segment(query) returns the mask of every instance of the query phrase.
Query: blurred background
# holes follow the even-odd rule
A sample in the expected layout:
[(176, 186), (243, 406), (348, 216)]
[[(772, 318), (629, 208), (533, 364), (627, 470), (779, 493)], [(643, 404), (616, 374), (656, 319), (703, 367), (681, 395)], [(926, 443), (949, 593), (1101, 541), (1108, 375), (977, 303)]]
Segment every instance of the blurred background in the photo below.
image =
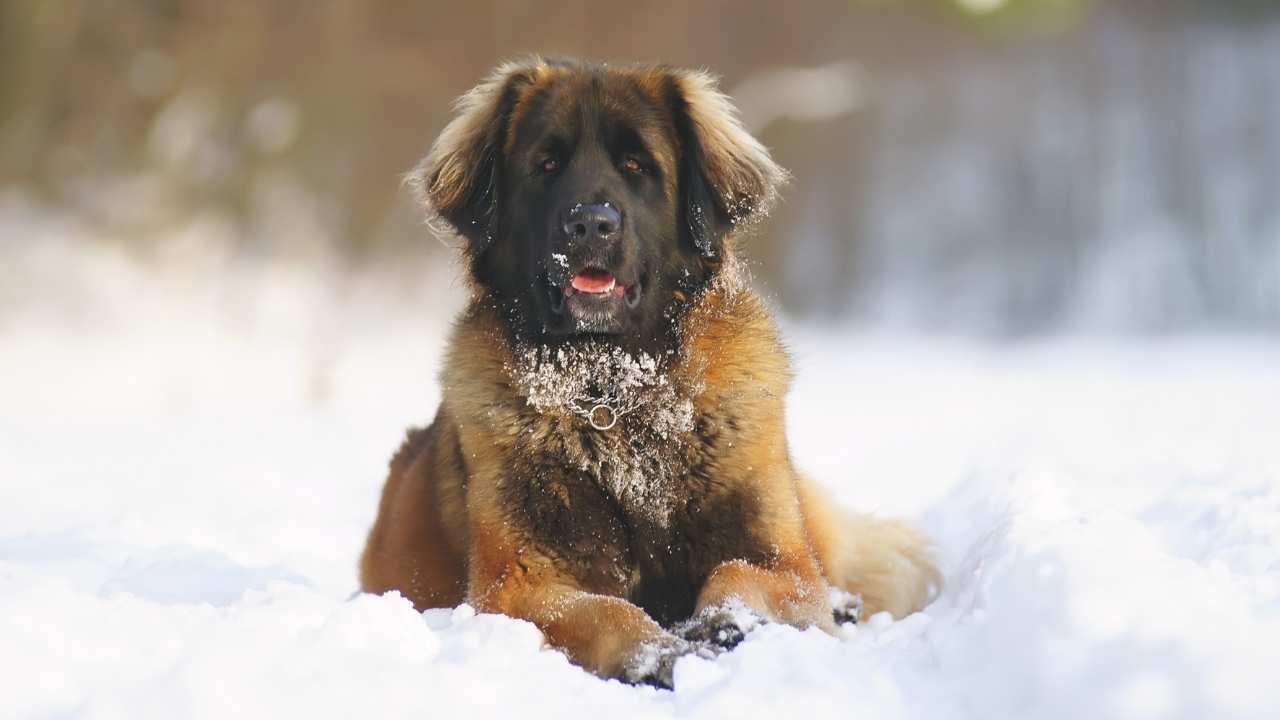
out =
[[(735, 679), (704, 671), (673, 708), (838, 707), (838, 697), (895, 717), (934, 707), (933, 717), (1278, 717), (1273, 667), (1280, 624), (1280, 0), (611, 0), (423, 2), (359, 0), (0, 0), (0, 669), (20, 668), (0, 705), (28, 717), (244, 717), (260, 706), (296, 716), (299, 698), (330, 714), (409, 716), (404, 707), (520, 702), (535, 717), (560, 695), (589, 705), (595, 695), (549, 681), (530, 647), (493, 643), (503, 626), (459, 623), (427, 644), (394, 604), (346, 603), (390, 457), (408, 426), (429, 423), (441, 396), (434, 370), (465, 291), (448, 239), (433, 236), (401, 182), (449, 119), (451, 102), (502, 60), (533, 52), (704, 67), (721, 75), (748, 125), (795, 176), (779, 208), (748, 242), (755, 282), (779, 312), (797, 372), (787, 411), (788, 451), (844, 505), (914, 519), (938, 541), (948, 586), (928, 623), (903, 623), (797, 661), (771, 650), (731, 661)], [(371, 713), (361, 686), (399, 709)], [(493, 677), (525, 678), (504, 690)]]
[(1275, 332), (1280, 316), (1280, 3), (1238, 0), (816, 0), (782, 6), (773, 2), (344, 2), (155, 0), (3, 1), (0, 15), (0, 324), (24, 305), (56, 303), (68, 312), (101, 310), (114, 288), (85, 263), (85, 252), (160, 273), (187, 269), (227, 303), (237, 303), (232, 270), (288, 265), (301, 280), (323, 278), (320, 295), (349, 293), (353, 276), (386, 269), (382, 283), (449, 285), (451, 252), (423, 226), (400, 180), (448, 119), (450, 102), (502, 59), (531, 52), (706, 67), (722, 75), (749, 125), (796, 176), (783, 207), (750, 243), (756, 277), (790, 317), (1005, 338), (1056, 332), (1159, 333), (1182, 330)]
[[(447, 322), (464, 298), (449, 239), (433, 237), (401, 181), (450, 117), (450, 103), (501, 60), (531, 52), (704, 67), (720, 74), (750, 127), (795, 175), (783, 204), (747, 243), (756, 282), (789, 322), (841, 336), (871, 331), (996, 343), (1064, 337), (1143, 339), (1212, 335), (1275, 337), (1280, 315), (1280, 3), (1237, 0), (817, 0), (782, 6), (773, 2), (417, 2), (132, 0), (0, 0), (0, 392), (10, 409), (97, 405), (106, 411), (230, 407), (247, 399), (315, 407), (336, 399), (431, 407), (430, 372)], [(404, 399), (405, 384), (390, 378), (412, 378), (419, 395)]]

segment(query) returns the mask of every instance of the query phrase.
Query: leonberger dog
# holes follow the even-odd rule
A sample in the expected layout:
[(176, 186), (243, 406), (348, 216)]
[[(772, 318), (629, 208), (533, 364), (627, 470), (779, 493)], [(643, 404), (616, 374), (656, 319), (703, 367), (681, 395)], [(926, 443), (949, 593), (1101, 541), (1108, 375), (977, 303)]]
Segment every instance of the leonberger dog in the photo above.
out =
[(785, 434), (784, 407), (792, 370), (772, 315), (744, 279), (734, 240), (769, 211), (788, 175), (742, 126), (729, 100), (706, 73), (661, 66), (628, 67), (536, 58), (503, 65), (457, 101), (455, 116), (410, 178), (434, 220), (460, 236), (472, 297), (453, 327), (440, 377), (443, 398), (429, 428), (412, 430), (394, 457), (359, 569), (363, 591), (398, 591), (420, 609), (472, 604), (477, 610), (530, 620), (575, 663), (605, 678), (670, 687), (675, 660), (689, 652), (709, 656), (736, 644), (758, 622), (835, 630), (838, 623), (885, 610), (897, 618), (921, 608), (941, 586), (926, 538), (900, 522), (842, 512), (793, 467)]

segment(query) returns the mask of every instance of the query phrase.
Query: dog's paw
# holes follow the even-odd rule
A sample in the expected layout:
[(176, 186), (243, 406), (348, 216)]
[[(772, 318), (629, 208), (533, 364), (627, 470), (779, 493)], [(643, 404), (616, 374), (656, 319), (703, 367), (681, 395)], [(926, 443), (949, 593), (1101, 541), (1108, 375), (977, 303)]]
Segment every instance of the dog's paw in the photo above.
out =
[(626, 664), (623, 679), (634, 685), (648, 685), (662, 689), (673, 689), (674, 668), (677, 661), (683, 656), (692, 654), (709, 659), (715, 656), (715, 651), (710, 648), (670, 634), (658, 641), (643, 644)]
[(764, 622), (760, 616), (741, 603), (730, 603), (723, 605), (706, 608), (675, 627), (674, 631), (681, 637), (690, 642), (711, 646), (724, 650), (730, 650), (738, 645), (750, 631)]
[(838, 625), (849, 623), (857, 624), (862, 616), (863, 604), (860, 596), (832, 587), (829, 592), (834, 622)]

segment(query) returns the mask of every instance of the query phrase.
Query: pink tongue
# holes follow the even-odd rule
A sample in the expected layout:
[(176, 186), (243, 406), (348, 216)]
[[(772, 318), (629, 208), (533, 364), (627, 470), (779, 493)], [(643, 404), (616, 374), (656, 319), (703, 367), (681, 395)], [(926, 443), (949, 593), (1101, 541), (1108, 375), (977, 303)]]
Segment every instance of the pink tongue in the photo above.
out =
[(601, 270), (586, 270), (576, 275), (572, 280), (572, 288), (580, 292), (589, 293), (606, 293), (614, 289), (616, 281), (611, 273)]

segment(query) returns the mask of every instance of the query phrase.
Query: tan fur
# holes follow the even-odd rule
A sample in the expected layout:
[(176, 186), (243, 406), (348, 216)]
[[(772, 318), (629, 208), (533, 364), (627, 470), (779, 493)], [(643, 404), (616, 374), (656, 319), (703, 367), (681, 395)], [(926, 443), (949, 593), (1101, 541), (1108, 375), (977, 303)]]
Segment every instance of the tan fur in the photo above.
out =
[[(441, 378), (446, 395), (436, 421), (428, 431), (416, 431), (396, 457), (361, 565), (362, 588), (373, 593), (396, 588), (419, 608), (450, 606), (465, 598), (482, 611), (499, 612), (533, 621), (577, 662), (606, 676), (620, 676), (629, 658), (645, 643), (673, 642), (671, 636), (627, 599), (628, 584), (590, 586), (558, 567), (556, 559), (539, 552), (537, 539), (520, 534), (498, 489), (512, 466), (525, 463), (512, 439), (530, 423), (530, 411), (507, 375), (513, 359), (494, 314), (475, 306), (460, 321), (450, 341), (451, 352)], [(732, 558), (711, 570), (698, 598), (698, 611), (737, 598), (767, 618), (800, 626), (832, 627), (825, 591), (827, 583), (863, 597), (865, 612), (887, 611), (899, 618), (921, 607), (940, 584), (925, 538), (899, 522), (842, 513), (791, 467), (782, 433), (782, 404), (791, 373), (775, 329), (757, 297), (746, 289), (708, 295), (688, 322), (688, 358), (670, 371), (677, 382), (702, 384), (696, 407), (734, 406), (749, 429), (717, 471), (726, 485), (743, 484), (760, 499), (761, 515), (752, 531), (770, 537), (774, 555), (764, 566)], [(569, 414), (533, 420), (537, 433), (552, 433), (552, 424), (576, 422)]]
[(806, 521), (807, 531), (829, 582), (834, 586), (862, 597), (864, 617), (886, 610), (897, 619), (920, 608), (940, 591), (943, 580), (934, 565), (930, 541), (918, 531), (901, 521), (850, 512), (835, 505), (821, 488), (802, 478), (799, 483), (799, 495)]
[[(412, 431), (394, 460), (360, 565), (362, 589), (371, 592), (400, 591), (420, 609), (469, 602), (480, 610), (531, 620), (577, 663), (603, 676), (643, 680), (646, 652), (683, 652), (681, 641), (640, 606), (673, 620), (689, 613), (701, 618), (730, 602), (742, 602), (766, 619), (802, 627), (834, 628), (828, 586), (862, 595), (867, 612), (886, 610), (899, 617), (920, 608), (940, 583), (925, 538), (898, 522), (844, 514), (794, 470), (786, 444), (783, 407), (792, 372), (777, 329), (761, 300), (736, 277), (730, 252), (715, 285), (690, 302), (680, 328), (679, 353), (663, 361), (671, 396), (654, 404), (690, 403), (692, 419), (673, 436), (655, 440), (653, 418), (673, 407), (645, 407), (607, 431), (594, 430), (568, 407), (534, 407), (518, 372), (522, 359), (498, 311), (479, 288), (452, 331), (441, 377), (443, 401), (430, 428)], [(785, 174), (738, 122), (727, 100), (704, 73), (647, 68), (635, 70), (649, 92), (658, 93), (663, 77), (679, 84), (706, 153), (709, 178), (743, 223), (767, 211)], [(503, 146), (503, 133), (493, 130), (503, 102), (518, 106), (520, 93), (509, 97), (513, 82), (535, 89), (558, 71), (537, 59), (503, 67), (459, 101), (459, 111), (414, 175), (426, 203), (443, 217), (474, 188), (477, 156)], [(651, 460), (646, 478), (672, 503), (657, 514), (649, 500), (609, 484), (608, 468)], [(644, 457), (636, 457), (636, 438), (648, 438)]]

